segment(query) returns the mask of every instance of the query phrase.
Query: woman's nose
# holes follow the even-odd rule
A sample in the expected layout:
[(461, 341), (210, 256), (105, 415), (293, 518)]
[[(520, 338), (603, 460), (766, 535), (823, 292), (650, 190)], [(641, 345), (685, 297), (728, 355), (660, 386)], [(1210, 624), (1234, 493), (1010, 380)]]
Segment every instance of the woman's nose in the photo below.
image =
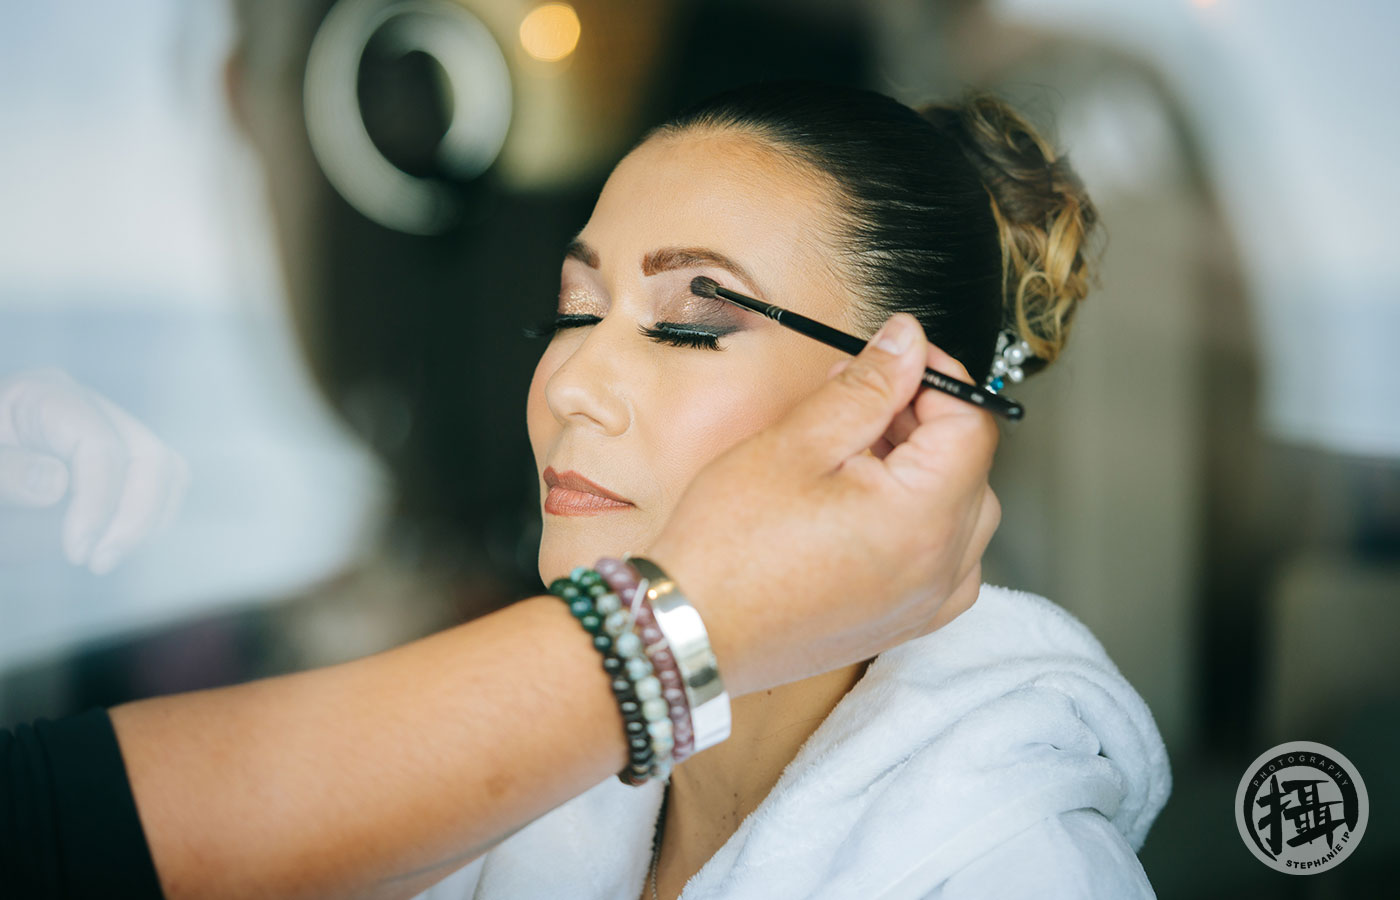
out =
[(590, 327), (574, 350), (548, 379), (545, 389), (546, 400), (552, 413), (561, 424), (593, 428), (609, 437), (624, 434), (630, 426), (632, 413), (624, 362), (612, 337), (610, 324), (605, 322)]

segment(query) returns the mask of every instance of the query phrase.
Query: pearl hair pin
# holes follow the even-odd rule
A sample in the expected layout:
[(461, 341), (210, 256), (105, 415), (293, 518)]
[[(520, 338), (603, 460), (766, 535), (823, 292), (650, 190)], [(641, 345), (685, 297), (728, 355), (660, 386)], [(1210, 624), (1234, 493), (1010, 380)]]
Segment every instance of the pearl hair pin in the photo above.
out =
[(1022, 367), (1027, 360), (1032, 358), (1029, 345), (1026, 341), (1018, 339), (1014, 332), (1004, 329), (999, 335), (997, 345), (990, 372), (984, 384), (985, 389), (992, 392), (999, 391), (1008, 380), (1013, 383), (1021, 383), (1026, 375)]

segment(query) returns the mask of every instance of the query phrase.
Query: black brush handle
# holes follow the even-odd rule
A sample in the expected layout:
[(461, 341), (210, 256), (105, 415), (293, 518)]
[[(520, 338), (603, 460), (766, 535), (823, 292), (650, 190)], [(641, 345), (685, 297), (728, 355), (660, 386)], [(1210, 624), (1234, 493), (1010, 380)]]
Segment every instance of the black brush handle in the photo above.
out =
[[(718, 295), (745, 308), (763, 315), (786, 327), (852, 355), (858, 355), (868, 344), (864, 340), (799, 314), (714, 284), (712, 290)], [(1023, 419), (1025, 409), (1017, 402), (992, 392), (943, 374), (927, 367), (921, 381), (924, 385), (968, 402), (1013, 421)]]
[(1020, 403), (987, 390), (950, 377), (930, 368), (926, 368), (922, 380), (925, 385), (956, 397), (1000, 415), (1012, 421), (1020, 421), (1024, 415), (1024, 408)]

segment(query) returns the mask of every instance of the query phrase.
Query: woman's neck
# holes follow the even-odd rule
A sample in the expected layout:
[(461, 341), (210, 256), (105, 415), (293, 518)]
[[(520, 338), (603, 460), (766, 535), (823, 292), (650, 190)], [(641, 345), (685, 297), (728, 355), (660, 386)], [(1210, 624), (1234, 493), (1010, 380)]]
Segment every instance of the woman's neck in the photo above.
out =
[(688, 760), (673, 771), (657, 875), (659, 897), (676, 898), (686, 882), (713, 856), (770, 792), (800, 748), (860, 678), (868, 663), (862, 663), (734, 700), (731, 735), (726, 741)]

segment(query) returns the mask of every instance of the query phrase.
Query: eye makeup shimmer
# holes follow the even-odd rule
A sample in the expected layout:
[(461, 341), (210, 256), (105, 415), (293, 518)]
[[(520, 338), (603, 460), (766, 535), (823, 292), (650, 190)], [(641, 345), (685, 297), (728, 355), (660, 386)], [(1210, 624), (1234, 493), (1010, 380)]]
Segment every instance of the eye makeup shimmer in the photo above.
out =
[(573, 287), (561, 292), (558, 301), (557, 314), (563, 316), (591, 315), (601, 317), (606, 311), (606, 306), (600, 302), (592, 291), (579, 287)]
[(718, 334), (729, 334), (744, 327), (741, 314), (733, 306), (715, 298), (701, 297), (692, 294), (663, 302), (657, 312), (658, 324), (669, 324), (706, 330)]
[[(748, 328), (760, 320), (750, 320), (743, 310), (717, 297), (699, 296), (687, 289), (688, 283), (666, 273), (684, 274), (684, 270), (715, 264), (715, 259), (723, 259), (730, 268), (737, 264), (708, 250), (666, 248), (646, 255), (641, 269), (650, 283), (647, 290), (656, 299), (654, 324), (639, 323), (638, 332), (651, 340), (675, 346), (718, 350), (720, 338)], [(598, 324), (608, 313), (611, 304), (605, 301), (586, 278), (581, 283), (569, 275), (570, 260), (576, 260), (596, 272), (600, 262), (597, 253), (579, 241), (574, 241), (566, 252), (564, 279), (554, 317), (540, 326), (525, 329), (527, 337), (546, 338), (562, 330)]]

